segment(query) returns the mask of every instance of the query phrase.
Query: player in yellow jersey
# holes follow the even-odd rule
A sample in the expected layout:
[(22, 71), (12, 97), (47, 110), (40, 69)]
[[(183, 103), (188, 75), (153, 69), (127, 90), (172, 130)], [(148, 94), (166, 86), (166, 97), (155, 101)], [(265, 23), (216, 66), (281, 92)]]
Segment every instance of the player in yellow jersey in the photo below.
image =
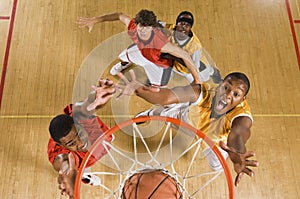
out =
[(170, 43), (168, 38), (158, 27), (156, 16), (153, 11), (143, 9), (138, 12), (134, 18), (122, 13), (117, 12), (108, 14), (101, 15), (96, 17), (88, 18), (79, 17), (77, 21), (81, 28), (88, 27), (90, 32), (95, 24), (110, 21), (121, 21), (127, 28), (129, 37), (130, 37), (134, 44), (129, 47), (119, 55), (120, 61), (117, 65), (113, 66), (110, 72), (112, 75), (116, 75), (120, 71), (134, 63), (144, 68), (150, 84), (160, 87), (166, 86), (169, 80), (172, 70), (172, 60), (161, 56), (161, 54), (166, 53), (170, 54), (172, 56), (178, 57), (183, 60), (193, 77), (193, 81), (200, 83), (201, 81), (198, 75), (198, 71), (188, 53), (184, 51), (180, 48)]
[[(122, 74), (118, 72), (118, 76), (126, 82), (126, 86), (119, 85), (118, 87), (123, 90), (123, 94), (130, 95), (136, 94), (138, 96), (153, 104), (165, 106), (171, 104), (177, 104), (169, 108), (160, 107), (146, 111), (143, 115), (160, 115), (178, 118), (189, 123), (196, 128), (200, 130), (212, 139), (219, 144), (221, 152), (225, 159), (229, 156), (230, 159), (233, 163), (237, 176), (234, 184), (237, 185), (244, 173), (253, 177), (253, 171), (248, 167), (254, 167), (258, 166), (258, 161), (248, 159), (256, 154), (247, 150), (245, 145), (251, 134), (250, 129), (252, 125), (253, 119), (251, 115), (250, 108), (246, 100), (246, 96), (250, 87), (250, 82), (245, 74), (237, 72), (228, 74), (215, 90), (215, 92), (211, 91), (207, 84), (192, 84), (185, 86), (180, 86), (170, 89), (166, 88), (162, 88), (155, 90), (145, 89), (145, 86), (136, 80), (134, 73), (131, 69), (131, 80), (129, 80)], [(204, 150), (206, 156), (211, 167), (216, 170), (221, 168), (220, 162), (210, 150)]]
[[(128, 80), (122, 73), (118, 73), (119, 77), (124, 80), (125, 84), (116, 84), (111, 87), (122, 91), (122, 94), (129, 95), (135, 94), (140, 97), (153, 104), (167, 105), (177, 103), (178, 106), (173, 106), (167, 109), (159, 107), (148, 111), (147, 115), (166, 115), (178, 118), (189, 123), (202, 131), (220, 145), (220, 149), (222, 154), (225, 158), (229, 156), (230, 160), (233, 162), (234, 168), (237, 174), (234, 185), (238, 185), (243, 175), (253, 176), (254, 174), (250, 167), (258, 167), (258, 161), (249, 159), (255, 155), (253, 151), (247, 151), (246, 144), (251, 134), (250, 130), (253, 120), (251, 115), (250, 108), (246, 100), (246, 96), (250, 87), (250, 82), (245, 74), (237, 72), (228, 74), (213, 93), (207, 84), (193, 84), (175, 87), (171, 89), (166, 88), (148, 87), (142, 84), (136, 80), (133, 70), (130, 70), (131, 80)], [(62, 182), (60, 186), (64, 194), (68, 192), (73, 189), (76, 173), (71, 173), (67, 175), (62, 174)], [(213, 152), (207, 150), (205, 153), (211, 167), (216, 170), (220, 168), (220, 164)], [(93, 104), (93, 108), (97, 107), (103, 100), (104, 95), (98, 95)], [(70, 170), (75, 169), (75, 163), (68, 169)]]
[[(171, 43), (178, 46), (184, 50), (189, 53), (195, 65), (199, 72), (200, 79), (204, 82), (208, 81), (209, 77), (214, 74), (217, 78), (215, 81), (219, 82), (221, 79), (219, 72), (216, 68), (212, 66), (212, 63), (209, 63), (208, 57), (204, 50), (200, 41), (198, 37), (193, 33), (192, 29), (194, 22), (194, 17), (192, 13), (188, 11), (182, 11), (177, 17), (175, 24), (170, 24), (162, 22), (159, 22), (162, 26), (171, 31), (169, 39)], [(189, 82), (193, 82), (193, 78), (183, 61), (173, 56), (174, 61), (173, 64), (173, 71), (178, 74), (185, 77)]]
[[(159, 24), (163, 27), (162, 32), (166, 34), (169, 38), (170, 43), (181, 48), (189, 54), (194, 64), (195, 69), (199, 72), (198, 75), (202, 82), (206, 82), (212, 74), (215, 78), (213, 79), (217, 82), (222, 81), (218, 70), (210, 63), (198, 38), (191, 30), (194, 23), (194, 18), (192, 13), (187, 11), (182, 11), (178, 16), (176, 20), (176, 24), (167, 24), (163, 22), (159, 21)], [(117, 75), (117, 73), (122, 71), (132, 65), (129, 58), (138, 56), (139, 51), (133, 50), (137, 47), (135, 45), (131, 45), (131, 46), (121, 52), (119, 56), (120, 61), (111, 68), (110, 73), (112, 75)], [(161, 59), (174, 60), (172, 65), (173, 71), (180, 75), (185, 77), (191, 83), (194, 79), (190, 71), (186, 66), (185, 62), (180, 58), (174, 56), (169, 53), (162, 53), (160, 56)], [(150, 74), (147, 76), (156, 76), (151, 79), (156, 79), (157, 74)], [(138, 59), (137, 64), (141, 66), (142, 61)], [(163, 77), (171, 78), (165, 75)]]

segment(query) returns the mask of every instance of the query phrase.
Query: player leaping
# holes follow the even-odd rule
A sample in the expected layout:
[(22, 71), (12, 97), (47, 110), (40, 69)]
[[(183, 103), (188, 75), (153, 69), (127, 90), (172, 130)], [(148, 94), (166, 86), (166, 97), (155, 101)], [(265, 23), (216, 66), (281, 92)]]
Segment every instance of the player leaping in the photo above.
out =
[(172, 70), (172, 59), (168, 58), (162, 58), (162, 54), (166, 53), (179, 58), (182, 59), (192, 75), (194, 79), (194, 83), (201, 83), (197, 68), (195, 66), (193, 61), (188, 53), (177, 46), (170, 43), (167, 36), (158, 28), (159, 25), (155, 15), (152, 11), (146, 10), (140, 10), (134, 19), (125, 14), (121, 13), (115, 13), (103, 15), (97, 17), (87, 18), (79, 17), (77, 21), (81, 28), (88, 27), (90, 33), (95, 24), (107, 21), (121, 21), (128, 29), (128, 34), (135, 44), (127, 49), (128, 53), (121, 60), (127, 63), (133, 63), (144, 68), (151, 85), (161, 87), (167, 86)]

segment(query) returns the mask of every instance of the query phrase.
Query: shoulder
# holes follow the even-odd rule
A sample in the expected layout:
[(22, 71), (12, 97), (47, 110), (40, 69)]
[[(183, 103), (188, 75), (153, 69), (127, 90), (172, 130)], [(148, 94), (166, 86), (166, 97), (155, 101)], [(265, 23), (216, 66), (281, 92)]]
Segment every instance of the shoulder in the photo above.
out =
[(231, 126), (234, 122), (242, 120), (247, 120), (251, 121), (251, 125), (253, 123), (253, 119), (250, 107), (247, 101), (245, 100), (241, 103), (228, 113), (227, 112), (226, 116), (231, 123)]
[(200, 39), (196, 36), (198, 35), (193, 34), (192, 39), (193, 41), (200, 44), (201, 45)]
[(201, 50), (202, 46), (201, 42), (200, 41), (196, 35), (193, 35), (189, 42), (188, 41), (188, 45), (190, 45), (190, 48), (194, 49), (194, 51), (199, 50)]
[(129, 22), (128, 26), (128, 30), (133, 30), (137, 28), (135, 27), (137, 27), (135, 23), (135, 19), (133, 17)]

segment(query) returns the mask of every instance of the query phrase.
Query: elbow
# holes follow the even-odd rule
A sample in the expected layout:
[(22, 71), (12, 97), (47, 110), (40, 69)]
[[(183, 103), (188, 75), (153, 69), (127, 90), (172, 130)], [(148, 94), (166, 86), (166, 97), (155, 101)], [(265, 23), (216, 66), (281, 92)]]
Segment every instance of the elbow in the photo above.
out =
[(120, 15), (121, 16), (125, 14), (121, 12), (117, 12), (115, 13), (120, 19)]

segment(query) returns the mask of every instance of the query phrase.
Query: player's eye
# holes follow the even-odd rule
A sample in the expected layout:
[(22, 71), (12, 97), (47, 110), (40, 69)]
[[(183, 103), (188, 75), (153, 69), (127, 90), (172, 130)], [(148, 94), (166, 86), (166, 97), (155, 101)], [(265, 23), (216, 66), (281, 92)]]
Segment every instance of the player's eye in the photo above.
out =
[(75, 142), (70, 142), (72, 143), (68, 144), (68, 148), (69, 147), (75, 146)]

